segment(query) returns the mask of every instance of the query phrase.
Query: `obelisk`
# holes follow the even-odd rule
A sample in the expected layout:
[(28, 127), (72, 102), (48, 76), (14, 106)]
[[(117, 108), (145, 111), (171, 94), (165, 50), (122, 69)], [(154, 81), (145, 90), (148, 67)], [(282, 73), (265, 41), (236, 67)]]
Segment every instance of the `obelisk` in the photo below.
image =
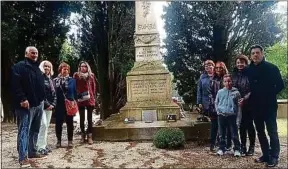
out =
[(156, 20), (151, 1), (135, 1), (135, 6), (136, 20), (134, 40), (135, 42), (135, 54), (136, 60), (133, 67), (130, 72), (129, 71), (126, 78), (127, 90), (127, 103), (120, 111), (121, 117), (124, 121), (125, 118), (133, 118), (138, 121), (145, 121), (150, 119), (151, 121), (162, 120), (166, 120), (167, 115), (175, 114), (178, 120), (180, 117), (180, 108), (172, 101), (171, 78), (169, 71), (163, 66), (162, 59), (160, 52), (160, 37), (157, 28)]

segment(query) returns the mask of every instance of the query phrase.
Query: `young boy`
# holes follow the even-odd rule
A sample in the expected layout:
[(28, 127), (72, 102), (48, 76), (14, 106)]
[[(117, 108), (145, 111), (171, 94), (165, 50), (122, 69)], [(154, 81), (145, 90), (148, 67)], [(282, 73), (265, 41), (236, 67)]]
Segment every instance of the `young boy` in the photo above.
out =
[(226, 129), (228, 128), (231, 132), (232, 138), (234, 145), (234, 156), (238, 157), (241, 155), (240, 152), (240, 145), (237, 124), (242, 113), (238, 113), (239, 109), (238, 102), (241, 97), (240, 93), (239, 92), (236, 88), (232, 87), (232, 81), (231, 77), (228, 73), (227, 75), (224, 75), (223, 80), (224, 88), (219, 90), (216, 96), (215, 103), (215, 108), (217, 112), (218, 116), (218, 129), (220, 141), (219, 151), (218, 149), (217, 154), (219, 155), (223, 155), (225, 151), (226, 143)]

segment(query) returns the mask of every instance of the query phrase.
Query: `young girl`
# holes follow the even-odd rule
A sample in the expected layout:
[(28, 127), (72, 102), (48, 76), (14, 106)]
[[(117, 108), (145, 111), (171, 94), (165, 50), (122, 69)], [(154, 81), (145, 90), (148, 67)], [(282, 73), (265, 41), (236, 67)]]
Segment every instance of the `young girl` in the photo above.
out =
[(219, 149), (217, 152), (218, 155), (223, 155), (226, 150), (226, 133), (227, 129), (230, 130), (234, 145), (234, 156), (238, 157), (241, 155), (240, 152), (240, 145), (238, 131), (237, 120), (237, 116), (241, 115), (242, 114), (238, 113), (239, 109), (238, 102), (240, 100), (241, 96), (238, 90), (239, 89), (234, 88), (232, 84), (232, 80), (231, 76), (227, 74), (228, 75), (224, 75), (223, 80), (224, 88), (219, 90), (216, 96), (215, 103), (215, 107), (218, 117), (218, 123), (219, 127), (218, 128), (220, 143)]

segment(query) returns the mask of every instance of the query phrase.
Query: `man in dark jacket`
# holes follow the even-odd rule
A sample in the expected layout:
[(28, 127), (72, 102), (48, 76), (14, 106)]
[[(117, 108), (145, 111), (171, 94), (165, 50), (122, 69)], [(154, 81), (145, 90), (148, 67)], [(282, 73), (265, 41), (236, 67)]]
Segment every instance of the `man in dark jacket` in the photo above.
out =
[[(277, 165), (280, 151), (280, 147), (277, 129), (277, 94), (284, 88), (284, 84), (279, 70), (276, 66), (269, 62), (265, 61), (262, 47), (258, 45), (255, 45), (250, 48), (251, 63), (245, 72), (248, 77), (250, 83), (250, 87), (251, 93), (249, 100), (252, 109), (253, 115), (258, 137), (263, 155), (259, 158), (254, 161), (260, 163), (267, 162), (267, 167), (273, 167)], [(268, 140), (265, 133), (265, 124), (267, 129), (270, 140), (270, 146)], [(268, 148), (271, 147), (271, 150)]]
[(37, 60), (38, 56), (38, 50), (34, 47), (26, 47), (25, 54), (25, 59), (19, 62), (12, 67), (11, 86), (14, 106), (16, 115), (17, 115), (18, 127), (17, 148), (19, 155), (19, 162), (22, 167), (26, 167), (30, 165), (27, 156), (28, 152), (28, 158), (39, 158), (42, 156), (37, 153), (36, 145), (43, 111), (43, 101), (45, 97), (44, 86), (44, 78), (38, 66)]

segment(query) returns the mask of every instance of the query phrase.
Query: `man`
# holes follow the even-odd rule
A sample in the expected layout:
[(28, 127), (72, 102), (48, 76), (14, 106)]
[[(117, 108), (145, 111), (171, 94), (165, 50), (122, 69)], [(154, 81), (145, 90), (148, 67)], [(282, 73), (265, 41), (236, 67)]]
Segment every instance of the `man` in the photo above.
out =
[[(252, 110), (257, 133), (263, 155), (259, 158), (254, 161), (260, 164), (266, 162), (268, 167), (275, 167), (278, 163), (280, 147), (277, 129), (277, 100), (276, 95), (284, 88), (284, 84), (279, 70), (276, 66), (269, 62), (265, 61), (263, 48), (259, 45), (255, 45), (250, 48), (251, 63), (245, 72), (247, 74), (250, 84), (251, 94), (249, 100)], [(265, 133), (265, 125), (270, 139), (270, 146), (268, 140)]]
[(12, 67), (11, 85), (13, 100), (13, 104), (17, 117), (18, 131), (17, 144), (17, 148), (19, 155), (19, 162), (21, 167), (29, 167), (30, 165), (28, 158), (39, 158), (44, 157), (37, 153), (37, 149), (36, 145), (43, 111), (43, 101), (45, 97), (44, 88), (44, 77), (39, 69), (37, 61), (38, 57), (38, 50), (34, 47), (31, 46), (26, 48), (25, 53), (25, 59), (19, 62)]

